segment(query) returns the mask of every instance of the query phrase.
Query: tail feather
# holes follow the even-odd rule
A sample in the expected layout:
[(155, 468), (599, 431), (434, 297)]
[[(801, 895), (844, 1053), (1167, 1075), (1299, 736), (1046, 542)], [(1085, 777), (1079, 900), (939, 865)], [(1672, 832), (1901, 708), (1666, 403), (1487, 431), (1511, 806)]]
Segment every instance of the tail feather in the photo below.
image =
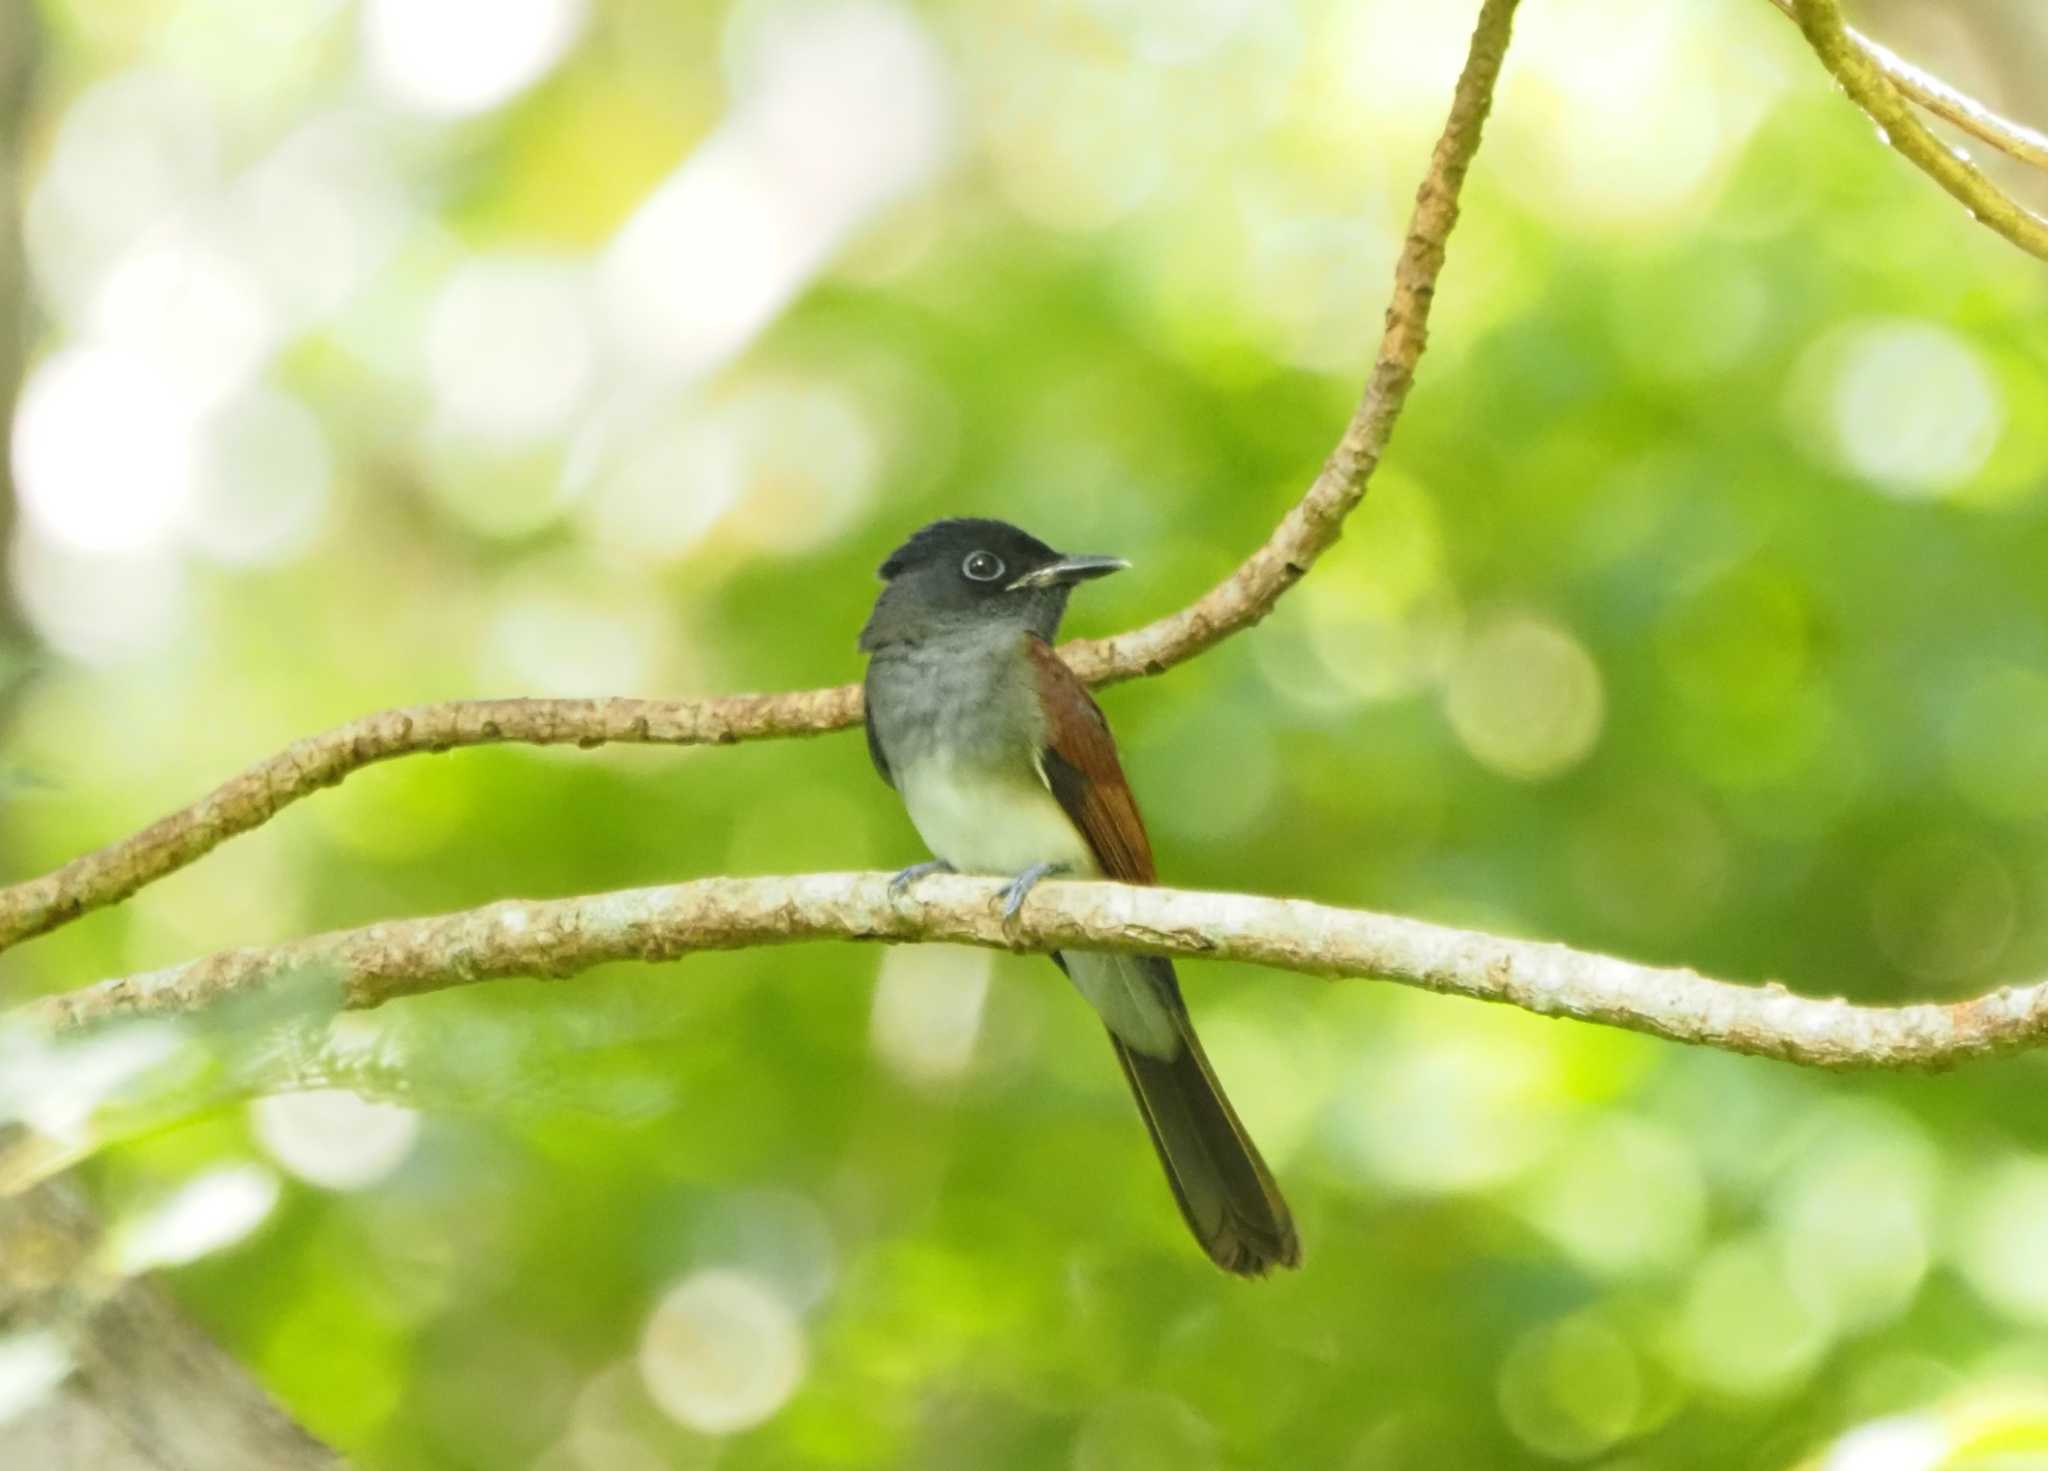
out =
[(1299, 1266), (1300, 1246), (1292, 1218), (1274, 1180), (1219, 1085), (1183, 1008), (1175, 1007), (1184, 1044), (1171, 1059), (1161, 1059), (1132, 1048), (1111, 1032), (1110, 1037), (1183, 1215), (1194, 1236), (1215, 1263), (1228, 1272), (1261, 1277), (1274, 1268)]

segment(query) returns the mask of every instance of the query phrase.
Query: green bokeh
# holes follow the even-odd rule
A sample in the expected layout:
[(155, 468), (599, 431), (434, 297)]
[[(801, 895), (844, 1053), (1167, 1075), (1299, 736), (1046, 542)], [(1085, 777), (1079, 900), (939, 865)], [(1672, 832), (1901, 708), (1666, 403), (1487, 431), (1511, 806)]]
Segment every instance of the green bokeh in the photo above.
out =
[[(2025, 1454), (2048, 1391), (2048, 1073), (2030, 1056), (1936, 1077), (1825, 1076), (1373, 985), (1187, 965), (1194, 1014), (1302, 1221), (1305, 1269), (1261, 1286), (1222, 1278), (1188, 1244), (1095, 1023), (1048, 964), (995, 957), (957, 1071), (919, 1076), (873, 1036), (878, 988), (945, 985), (867, 947), (807, 945), (446, 993), (389, 1007), (314, 1049), (327, 1076), (421, 1115), (402, 1164), (353, 1191), (298, 1182), (254, 1234), (171, 1275), (176, 1295), (303, 1420), (368, 1467), (1205, 1467), (1794, 1466), (1862, 1423), (1919, 1413), (1969, 1455)], [(1885, 151), (1761, 0), (1629, 5), (1529, 6), (1444, 274), (1431, 351), (1377, 484), (1337, 547), (1267, 621), (1190, 665), (1104, 694), (1169, 880), (1406, 913), (1873, 1002), (1960, 998), (2048, 970), (2048, 278)], [(404, 203), (388, 253), (329, 314), (286, 333), (261, 375), (311, 413), (333, 465), (313, 538), (256, 566), (171, 547), (183, 591), (109, 653), (64, 643), (62, 590), (27, 600), (55, 647), (21, 695), (7, 746), (6, 873), (29, 876), (141, 825), (293, 738), (387, 704), (562, 691), (681, 695), (847, 681), (878, 560), (910, 528), (941, 513), (1002, 513), (1064, 547), (1128, 554), (1136, 569), (1077, 598), (1070, 631), (1108, 633), (1185, 604), (1252, 549), (1315, 473), (1363, 382), (1393, 254), (1471, 8), (1353, 5), (927, 4), (915, 14), (951, 77), (950, 164), (867, 216), (733, 358), (685, 383), (602, 379), (570, 423), (530, 441), (449, 429), (428, 358), (446, 283), (476, 257), (581, 268), (742, 103), (745, 46), (791, 8), (599, 1), (559, 68), (498, 108), (456, 120), (404, 116), (376, 145)], [(711, 750), (468, 751), (365, 770), (128, 903), (0, 957), (6, 997), (373, 919), (716, 874), (894, 867), (924, 856), (854, 735)], [(136, 70), (182, 78), (215, 117), (218, 193), (296, 130), (360, 102), (355, 9), (201, 3), (44, 0), (51, 50), (27, 164), (31, 185), (61, 165), (69, 120)], [(694, 1429), (641, 1374), (643, 1334), (670, 1290), (708, 1271), (763, 1288), (799, 1359), (753, 1428)], [(116, 1216), (218, 1161), (269, 1157), (238, 1103), (156, 1117), (85, 1167)], [(618, 511), (579, 434), (626, 405), (680, 446), (658, 513)], [(1571, 57), (1607, 26), (1641, 47), (1639, 85)], [(46, 299), (45, 359), (93, 338), (91, 317)], [(1984, 33), (2048, 56), (2038, 15)], [(741, 1379), (763, 1338), (703, 1350)]]

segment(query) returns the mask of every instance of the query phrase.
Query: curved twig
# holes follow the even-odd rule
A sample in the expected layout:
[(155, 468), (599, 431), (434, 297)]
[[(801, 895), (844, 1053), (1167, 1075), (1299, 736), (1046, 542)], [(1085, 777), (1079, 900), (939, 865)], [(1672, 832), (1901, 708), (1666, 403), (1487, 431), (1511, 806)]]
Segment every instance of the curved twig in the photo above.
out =
[(346, 1005), (362, 1008), (437, 989), (517, 976), (565, 977), (614, 960), (672, 961), (698, 952), (827, 939), (944, 941), (1036, 952), (1076, 947), (1246, 961), (1324, 977), (1378, 978), (1711, 1047), (1831, 1068), (1937, 1067), (2038, 1042), (2048, 1033), (2048, 981), (1957, 1003), (1879, 1007), (1797, 996), (1774, 984), (1751, 987), (1569, 949), (1304, 901), (1099, 883), (1047, 881), (1034, 890), (1011, 928), (998, 917), (1001, 880), (935, 875), (898, 898), (883, 874), (842, 874), (716, 879), (567, 899), (503, 902), (455, 914), (377, 924), (264, 949), (236, 950), (30, 1003), (16, 1015), (61, 1032), (119, 1018), (188, 1014), (310, 972), (339, 984)]
[[(154, 825), (39, 877), (0, 889), (0, 950), (118, 901), (267, 820), (281, 808), (374, 762), (462, 746), (511, 742), (592, 746), (613, 742), (699, 744), (817, 734), (849, 726), (861, 720), (860, 688), (850, 687), (696, 700), (506, 700), (441, 704), (380, 712), (298, 742)], [(1065, 652), (1083, 678), (1098, 685), (1161, 672), (1259, 620), (1341, 534), (1343, 519), (1362, 498), (1402, 407), (1426, 342), (1427, 320), (1463, 180), (1477, 146), (1506, 48), (1517, 0), (1485, 0), (1445, 126), (1420, 189), (1406, 242), (1398, 259), (1386, 326), (1364, 397), (1316, 481), (1270, 536), (1232, 575), (1186, 608), (1124, 635), (1070, 645)]]
[[(1853, 27), (1845, 27), (1845, 35), (1901, 93), (1925, 109), (2016, 160), (2048, 170), (2048, 135), (1999, 115), (1979, 101), (1919, 67)], [(1795, 0), (1771, 0), (1775, 7), (1794, 21), (1799, 20)]]
[(1887, 142), (1966, 206), (1972, 217), (2030, 254), (2048, 261), (2048, 222), (2009, 197), (1963, 156), (1949, 148), (1924, 125), (1864, 46), (1860, 46), (1845, 24), (1836, 0), (1794, 0), (1794, 13), (1813, 50), (1854, 101), (1878, 124)]

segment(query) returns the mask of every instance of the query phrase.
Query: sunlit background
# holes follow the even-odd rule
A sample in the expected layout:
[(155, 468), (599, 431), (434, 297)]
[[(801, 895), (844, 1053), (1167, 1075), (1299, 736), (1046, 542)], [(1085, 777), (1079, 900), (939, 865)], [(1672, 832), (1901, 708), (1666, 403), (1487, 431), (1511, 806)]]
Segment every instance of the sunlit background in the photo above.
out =
[[(848, 680), (880, 555), (935, 514), (992, 512), (1137, 569), (1079, 596), (1074, 631), (1106, 633), (1184, 604), (1250, 549), (1314, 473), (1364, 380), (1398, 240), (1477, 5), (1386, 0), (706, 0), (39, 0), (33, 89), (15, 121), (24, 266), (7, 289), (31, 322), (12, 434), (4, 870), (26, 877), (142, 825), (295, 737), (385, 705), (477, 695), (706, 693)], [(197, 1030), (152, 1026), (63, 1047), (0, 1033), (0, 1112), (82, 1159), (122, 1270), (151, 1270), (299, 1419), (367, 1467), (635, 1471), (695, 1467), (1426, 1468), (1564, 1464), (1904, 1471), (2039, 1464), (2048, 1442), (2048, 1061), (2027, 1056), (1942, 1077), (1829, 1077), (1382, 987), (1190, 965), (1183, 976), (1213, 1056), (1302, 1218), (1306, 1269), (1255, 1287), (1216, 1274), (1187, 1241), (1098, 1027), (1049, 964), (976, 952), (814, 946), (483, 987), (276, 1032), (322, 992)], [(1403, 912), (1873, 1001), (1956, 998), (2048, 974), (2048, 278), (1884, 149), (1765, 0), (1548, 0), (1527, 6), (1452, 251), (1419, 388), (1372, 494), (1337, 551), (1254, 633), (1106, 699), (1170, 879)], [(477, 751), (368, 770), (117, 908), (0, 957), (0, 999), (376, 918), (710, 874), (895, 867), (925, 856), (855, 736), (724, 750)], [(2048, 14), (1984, 0), (1860, 9), (1870, 30), (2035, 125), (2048, 124)], [(65, 1367), (49, 1340), (0, 1335), (0, 1416), (34, 1400)]]

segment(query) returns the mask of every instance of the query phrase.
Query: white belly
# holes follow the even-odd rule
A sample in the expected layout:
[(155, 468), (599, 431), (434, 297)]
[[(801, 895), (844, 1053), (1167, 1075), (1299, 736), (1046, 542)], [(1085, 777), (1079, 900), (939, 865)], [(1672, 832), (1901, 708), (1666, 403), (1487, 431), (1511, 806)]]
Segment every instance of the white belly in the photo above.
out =
[[(961, 872), (1013, 876), (1041, 863), (1061, 864), (1076, 877), (1096, 877), (1100, 872), (1083, 838), (1050, 791), (1027, 770), (1016, 777), (929, 757), (899, 774), (899, 788), (913, 822), (931, 852)], [(1173, 1009), (1143, 966), (1117, 955), (1067, 952), (1064, 968), (1113, 1033), (1140, 1051), (1165, 1060), (1176, 1056), (1182, 1042)]]
[(1040, 863), (1062, 864), (1076, 876), (1093, 876), (1098, 870), (1086, 843), (1050, 791), (1027, 773), (1020, 779), (1005, 779), (986, 770), (930, 757), (899, 773), (899, 787), (913, 824), (932, 853), (963, 873), (1013, 875)]

